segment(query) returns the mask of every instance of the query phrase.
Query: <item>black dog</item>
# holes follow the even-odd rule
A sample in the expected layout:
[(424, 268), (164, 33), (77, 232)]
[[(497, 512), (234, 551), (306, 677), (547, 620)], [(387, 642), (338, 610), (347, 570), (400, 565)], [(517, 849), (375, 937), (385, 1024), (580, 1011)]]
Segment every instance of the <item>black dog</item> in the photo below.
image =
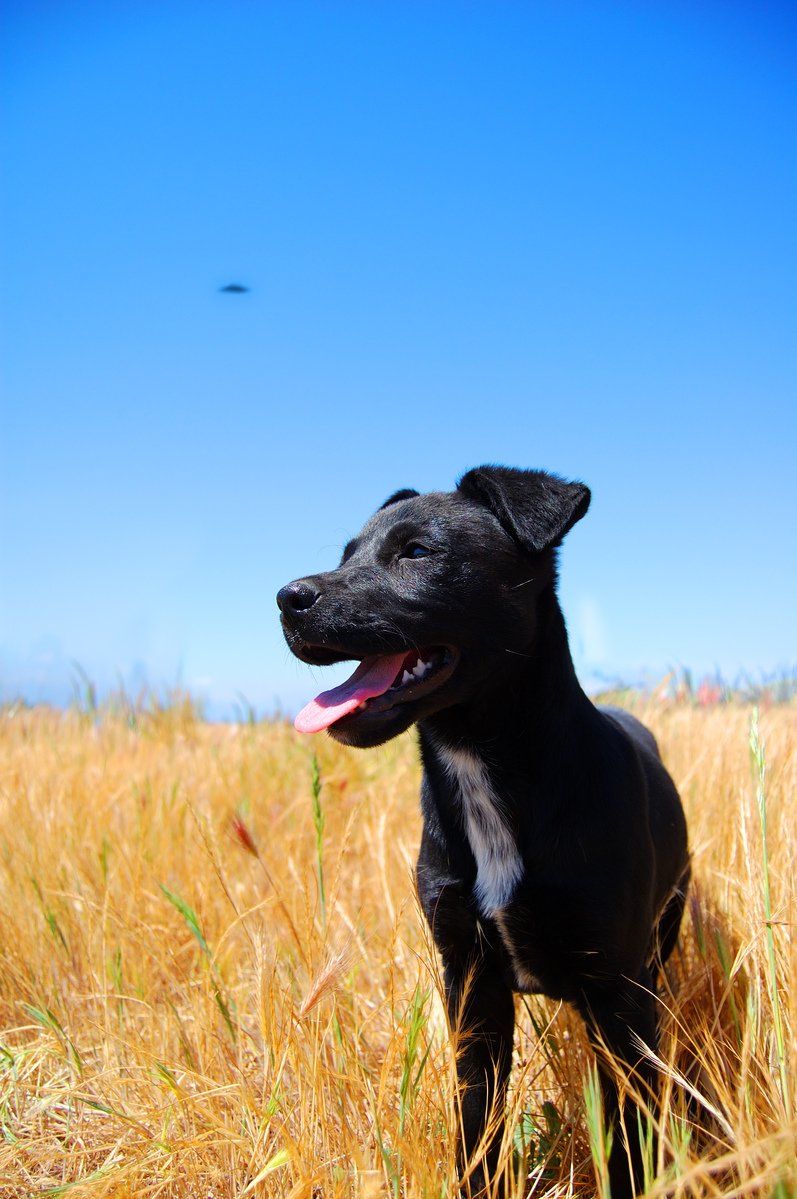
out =
[(628, 1097), (621, 1103), (606, 1049), (645, 1094), (655, 1090), (655, 1072), (641, 1045), (656, 1046), (655, 975), (677, 940), (689, 872), (686, 826), (678, 794), (659, 757), (654, 737), (627, 712), (597, 709), (578, 686), (556, 591), (556, 547), (589, 507), (590, 490), (543, 472), (485, 466), (466, 473), (453, 493), (396, 492), (347, 546), (338, 570), (292, 582), (277, 595), (286, 639), (296, 656), (316, 666), (355, 658), (361, 661), (350, 681), (318, 697), (297, 716), (296, 727), (308, 732), (326, 728), (341, 743), (362, 747), (378, 745), (418, 722), (424, 771), (422, 798), (424, 827), (417, 873), (419, 894), (443, 962), (449, 1020), (462, 1035), (457, 1064), (463, 1135), (459, 1161), (474, 1195), (495, 1178), (502, 1129), (500, 1117), (511, 1062), (515, 990), (572, 1002), (583, 1016), (598, 1052), (607, 1121), (614, 1134), (609, 1169), (613, 1199), (631, 1195), (641, 1187), (643, 1166), (636, 1107)]

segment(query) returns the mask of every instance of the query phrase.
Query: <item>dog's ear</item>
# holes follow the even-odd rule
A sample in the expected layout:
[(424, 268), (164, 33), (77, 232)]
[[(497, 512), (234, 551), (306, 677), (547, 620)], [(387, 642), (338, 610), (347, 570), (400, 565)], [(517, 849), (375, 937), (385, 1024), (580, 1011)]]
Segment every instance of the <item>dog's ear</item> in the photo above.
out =
[(380, 507), (379, 511), (401, 500), (417, 497), (420, 493), (416, 490), (407, 488), (399, 490), (392, 494)]
[(468, 471), (458, 482), (458, 489), (463, 495), (484, 505), (495, 515), (503, 527), (528, 552), (539, 553), (558, 544), (574, 524), (586, 514), (592, 494), (583, 483), (568, 482), (555, 475), (542, 471), (516, 469), (497, 466), (481, 466)]

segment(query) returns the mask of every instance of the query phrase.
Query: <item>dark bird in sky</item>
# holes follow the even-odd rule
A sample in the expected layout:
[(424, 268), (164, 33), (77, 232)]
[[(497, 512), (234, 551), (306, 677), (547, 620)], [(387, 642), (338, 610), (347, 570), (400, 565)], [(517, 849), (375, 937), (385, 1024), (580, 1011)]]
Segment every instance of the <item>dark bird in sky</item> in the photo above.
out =
[(221, 293), (240, 294), (249, 292), (250, 288), (244, 285), (237, 283), (230, 283), (218, 289)]

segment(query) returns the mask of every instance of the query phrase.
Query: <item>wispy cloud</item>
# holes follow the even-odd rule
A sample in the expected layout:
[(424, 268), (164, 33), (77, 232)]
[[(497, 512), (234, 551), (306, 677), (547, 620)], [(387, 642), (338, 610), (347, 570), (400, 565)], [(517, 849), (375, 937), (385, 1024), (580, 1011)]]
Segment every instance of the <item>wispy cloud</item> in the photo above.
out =
[(604, 666), (609, 658), (608, 638), (605, 621), (598, 602), (591, 596), (581, 596), (577, 602), (574, 634), (574, 648), (576, 655), (588, 667)]

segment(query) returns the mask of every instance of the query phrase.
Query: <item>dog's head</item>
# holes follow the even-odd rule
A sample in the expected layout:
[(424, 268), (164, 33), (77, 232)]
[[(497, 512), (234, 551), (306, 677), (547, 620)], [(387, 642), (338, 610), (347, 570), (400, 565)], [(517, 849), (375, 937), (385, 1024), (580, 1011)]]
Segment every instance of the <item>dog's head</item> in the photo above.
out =
[(287, 643), (295, 655), (314, 666), (355, 659), (360, 663), (349, 681), (313, 699), (297, 718), (296, 727), (309, 733), (325, 728), (340, 742), (363, 747), (381, 744), (424, 717), (468, 699), (477, 689), (497, 685), (521, 667), (535, 639), (539, 595), (555, 585), (555, 548), (590, 506), (589, 488), (544, 472), (483, 465), (464, 474), (454, 492), (423, 494), (407, 489), (394, 493), (346, 547), (338, 569), (295, 581), (282, 588), (277, 597)]

